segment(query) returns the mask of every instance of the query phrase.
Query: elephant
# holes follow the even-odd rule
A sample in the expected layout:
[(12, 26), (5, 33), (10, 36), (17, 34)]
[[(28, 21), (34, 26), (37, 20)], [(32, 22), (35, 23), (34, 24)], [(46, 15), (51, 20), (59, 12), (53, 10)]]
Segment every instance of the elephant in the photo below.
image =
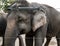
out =
[[(26, 39), (26, 46), (33, 46), (33, 37), (35, 37), (35, 46), (39, 45), (38, 46), (42, 46), (44, 40), (44, 38), (46, 36), (46, 31), (47, 31), (47, 23), (46, 23), (46, 16), (45, 16), (45, 12), (43, 10), (41, 12), (40, 7), (35, 10), (35, 9), (33, 10), (33, 8), (35, 8), (35, 6), (30, 4), (24, 0), (24, 1), (22, 1), (22, 2), (24, 2), (24, 3), (21, 3), (21, 1), (20, 2), (19, 1), (10, 7), (9, 10), (11, 10), (11, 12), (10, 13), (8, 13), (8, 18), (7, 18), (7, 27), (6, 27), (5, 37), (4, 38), (5, 38), (5, 41), (4, 41), (4, 46), (14, 46), (14, 44), (12, 44), (12, 42), (15, 43), (16, 38), (19, 33), (21, 35), (21, 34), (26, 34), (26, 38), (25, 39)], [(19, 7), (21, 8), (21, 7), (24, 8), (25, 7), (26, 8), (27, 7), (28, 8), (29, 7), (29, 9), (28, 10), (27, 9), (25, 10), (25, 9), (19, 9)], [(25, 5), (25, 3), (29, 5)], [(32, 7), (33, 7), (32, 9), (30, 9)], [(39, 19), (41, 19), (40, 21)], [(41, 16), (38, 16), (41, 15)], [(39, 27), (38, 24), (39, 24)], [(40, 17), (38, 18), (38, 17)], [(42, 20), (44, 20), (42, 21)], [(37, 24), (37, 23), (39, 23)], [(40, 25), (40, 24), (42, 24)], [(12, 7), (12, 8), (11, 8)], [(30, 10), (29, 10), (30, 9)], [(36, 18), (37, 17), (37, 18)], [(43, 24), (42, 23), (43, 23)], [(43, 26), (42, 26), (43, 25)]]
[[(7, 21), (7, 26), (5, 34), (5, 35), (4, 39), (5, 37), (4, 45), (7, 46), (15, 46), (11, 43), (13, 42), (14, 43), (17, 36), (18, 34), (22, 35), (20, 34), (26, 34), (25, 41), (26, 39), (26, 46), (33, 46), (33, 38), (35, 41), (35, 46), (38, 46), (36, 45), (41, 46), (42, 46), (42, 45), (44, 41), (45, 36), (47, 38), (47, 42), (46, 42), (45, 46), (49, 46), (48, 45), (50, 41), (53, 36), (56, 36), (57, 41), (58, 45), (59, 46), (60, 46), (60, 38), (59, 40), (60, 36), (60, 33), (59, 35), (60, 31), (58, 30), (60, 30), (59, 26), (60, 18), (59, 20), (60, 13), (60, 12), (59, 12), (54, 8), (50, 6), (44, 4), (34, 3), (29, 3), (27, 2), (25, 0), (23, 1), (22, 2), (24, 2), (24, 3), (21, 3), (21, 0), (20, 2), (19, 2), (14, 5), (15, 6), (12, 5), (13, 8), (9, 10), (11, 10), (11, 12), (7, 14), (10, 16), (8, 16)], [(31, 10), (26, 10), (22, 9), (22, 11), (20, 8), (20, 11), (18, 7), (21, 7), (19, 8), (23, 7), (27, 8), (25, 7), (34, 7), (32, 8), (38, 7), (38, 9), (37, 10), (33, 10), (29, 9)], [(27, 4), (29, 4), (25, 6), (25, 3), (25, 1), (26, 3)]]
[[(60, 46), (60, 12), (56, 10), (56, 9), (50, 6), (45, 4), (39, 4), (39, 3), (32, 3), (32, 6), (34, 6), (34, 7), (37, 6), (37, 7), (40, 7), (40, 12), (39, 11), (36, 12), (37, 14), (34, 15), (35, 18), (35, 15), (36, 15), (36, 18), (34, 19), (36, 21), (35, 19), (37, 19), (38, 18), (38, 20), (37, 20), (38, 22), (37, 23), (39, 27), (39, 23), (38, 23), (39, 21), (38, 20), (40, 20), (39, 17), (42, 16), (40, 14), (41, 13), (41, 10), (43, 12), (42, 15), (46, 17), (45, 19), (47, 20), (45, 21), (47, 25), (46, 25), (46, 29), (48, 30), (46, 31), (46, 38), (47, 38), (47, 40), (45, 44), (45, 46), (48, 46), (49, 45), (49, 43), (52, 37), (56, 36), (56, 39), (57, 39), (57, 46)], [(40, 29), (41, 28), (41, 26), (38, 29)], [(45, 24), (41, 25), (44, 26)], [(43, 15), (43, 13), (45, 14)], [(44, 21), (42, 23), (44, 23)], [(39, 46), (39, 44), (37, 44)], [(40, 42), (37, 42), (40, 43)], [(39, 16), (37, 17), (37, 16)], [(44, 30), (45, 30), (45, 29)], [(42, 46), (42, 45), (41, 45)]]
[[(7, 14), (6, 13), (2, 13), (1, 11), (0, 16), (0, 37), (3, 37), (3, 41), (2, 46), (4, 46), (4, 39), (5, 31), (7, 24)], [(19, 46), (24, 46), (23, 42), (22, 37), (18, 35), (17, 38), (19, 38), (19, 44), (20, 42)]]
[[(4, 41), (4, 36), (7, 23), (6, 22), (6, 14), (2, 13), (0, 13), (0, 37), (3, 37), (3, 41)], [(5, 42), (3, 42), (3, 43), (4, 43)]]

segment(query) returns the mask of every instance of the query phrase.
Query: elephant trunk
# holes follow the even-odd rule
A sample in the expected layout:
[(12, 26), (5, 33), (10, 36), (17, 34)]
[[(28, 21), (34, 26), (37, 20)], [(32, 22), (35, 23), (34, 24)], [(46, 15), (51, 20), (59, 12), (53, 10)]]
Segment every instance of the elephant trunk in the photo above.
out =
[(16, 25), (16, 21), (14, 17), (8, 17), (7, 21), (7, 25), (4, 38), (4, 46), (14, 46), (15, 40), (18, 34), (18, 31)]
[(4, 42), (4, 46), (14, 46), (16, 44), (14, 44), (17, 37), (17, 33), (18, 33), (16, 29), (16, 28), (12, 31), (10, 31), (6, 30), (4, 39), (5, 41)]

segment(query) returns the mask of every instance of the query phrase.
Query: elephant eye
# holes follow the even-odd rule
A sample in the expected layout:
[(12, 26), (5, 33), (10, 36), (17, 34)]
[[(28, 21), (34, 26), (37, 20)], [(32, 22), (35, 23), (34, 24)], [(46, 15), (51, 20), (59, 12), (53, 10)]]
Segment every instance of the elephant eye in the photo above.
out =
[(22, 17), (18, 17), (18, 21), (21, 21), (19, 22), (23, 21), (23, 18)]
[(42, 9), (40, 11), (44, 12)]
[(19, 20), (22, 20), (21, 16), (20, 18), (19, 16)]
[(41, 9), (40, 11), (45, 13), (44, 9)]

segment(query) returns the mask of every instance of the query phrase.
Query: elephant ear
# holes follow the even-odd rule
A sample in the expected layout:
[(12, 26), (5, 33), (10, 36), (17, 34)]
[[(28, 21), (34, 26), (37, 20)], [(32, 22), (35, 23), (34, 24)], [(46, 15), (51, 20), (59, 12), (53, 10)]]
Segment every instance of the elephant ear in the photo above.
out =
[(39, 28), (47, 23), (47, 20), (46, 13), (42, 11), (39, 11), (34, 15), (33, 20), (33, 31), (35, 31)]

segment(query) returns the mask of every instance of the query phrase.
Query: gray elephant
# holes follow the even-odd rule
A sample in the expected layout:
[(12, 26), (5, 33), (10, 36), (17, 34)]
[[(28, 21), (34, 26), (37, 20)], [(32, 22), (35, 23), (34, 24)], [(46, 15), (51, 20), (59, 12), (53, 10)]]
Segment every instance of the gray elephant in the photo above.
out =
[[(7, 23), (6, 20), (7, 15), (4, 13), (0, 13), (0, 37), (3, 37), (3, 42), (4, 40), (4, 36)], [(4, 42), (3, 43), (4, 45)]]
[[(2, 46), (4, 46), (4, 39), (5, 31), (7, 24), (7, 14), (3, 12), (3, 14), (1, 11), (0, 16), (0, 37), (3, 37), (3, 42)], [(23, 43), (23, 41), (21, 36), (17, 36), (18, 39), (19, 37), (19, 43), (21, 43), (20, 46), (21, 46), (25, 45)]]
[[(40, 21), (38, 21), (38, 20), (41, 20), (39, 19), (40, 17), (43, 18), (43, 17), (41, 17), (41, 15), (46, 17), (44, 17), (46, 21), (45, 22), (42, 19), (43, 23), (42, 23), (42, 28), (45, 24), (43, 24), (44, 23), (46, 22), (47, 26), (46, 25), (47, 33), (46, 33), (47, 42), (46, 43), (45, 46), (48, 46), (49, 45), (49, 43), (52, 37), (56, 36), (56, 39), (57, 39), (57, 45), (60, 46), (60, 12), (59, 12), (56, 9), (50, 6), (44, 4), (32, 3), (32, 6), (34, 6), (34, 7), (37, 6), (37, 7), (40, 7), (40, 10), (36, 12), (37, 14), (35, 14), (36, 15), (36, 18), (34, 19), (36, 23), (36, 20), (35, 19), (37, 19), (37, 23), (39, 27), (39, 23), (40, 23), (40, 25), (41, 25)], [(39, 45), (41, 42), (38, 41), (38, 43), (37, 44), (38, 46), (41, 46)], [(37, 29), (41, 29), (41, 26), (40, 26), (40, 28)], [(43, 13), (41, 14), (41, 12)], [(35, 16), (34, 16), (35, 17)], [(37, 18), (38, 18), (38, 19)], [(35, 24), (36, 25), (36, 24)], [(43, 33), (44, 34), (44, 33)], [(39, 37), (40, 38), (40, 37)]]
[[(47, 26), (47, 23), (46, 22), (45, 12), (40, 10), (40, 6), (38, 10), (33, 10), (34, 7), (35, 7), (33, 4), (31, 5), (31, 4), (29, 4), (28, 2), (25, 1), (22, 1), (23, 3), (21, 3), (21, 1), (17, 3), (16, 3), (10, 7), (12, 7), (12, 9), (10, 9), (11, 11), (10, 13), (8, 13), (9, 16), (8, 16), (8, 18), (7, 18), (7, 28), (6, 28), (6, 32), (5, 32), (5, 41), (4, 41), (4, 46), (14, 46), (14, 44), (12, 44), (12, 42), (15, 43), (15, 40), (18, 34), (22, 35), (21, 34), (26, 34), (26, 44), (27, 46), (33, 46), (33, 35), (35, 37), (35, 46), (39, 45), (38, 46), (42, 46), (44, 40), (44, 38), (46, 36), (46, 32), (47, 30), (46, 30), (47, 29), (46, 26)], [(22, 9), (22, 10), (20, 9), (20, 10), (18, 9), (19, 6), (21, 8), (22, 7), (22, 8), (25, 7), (26, 8), (27, 7), (28, 8), (28, 7), (33, 7), (32, 9), (29, 10), (29, 9)], [(38, 13), (37, 11), (39, 11)], [(39, 19), (41, 19), (40, 21)], [(41, 16), (38, 16), (41, 15)], [(27, 3), (25, 4), (25, 3)], [(18, 4), (20, 4), (18, 5)], [(40, 17), (38, 18), (38, 17)], [(43, 17), (41, 18), (41, 17)], [(40, 25), (38, 26), (38, 25)], [(28, 5), (27, 5), (28, 4)], [(15, 8), (14, 7), (15, 7)], [(36, 18), (37, 17), (37, 18)], [(43, 20), (43, 21), (42, 21)], [(40, 24), (41, 24), (41, 25)], [(43, 25), (43, 26), (42, 26)]]

